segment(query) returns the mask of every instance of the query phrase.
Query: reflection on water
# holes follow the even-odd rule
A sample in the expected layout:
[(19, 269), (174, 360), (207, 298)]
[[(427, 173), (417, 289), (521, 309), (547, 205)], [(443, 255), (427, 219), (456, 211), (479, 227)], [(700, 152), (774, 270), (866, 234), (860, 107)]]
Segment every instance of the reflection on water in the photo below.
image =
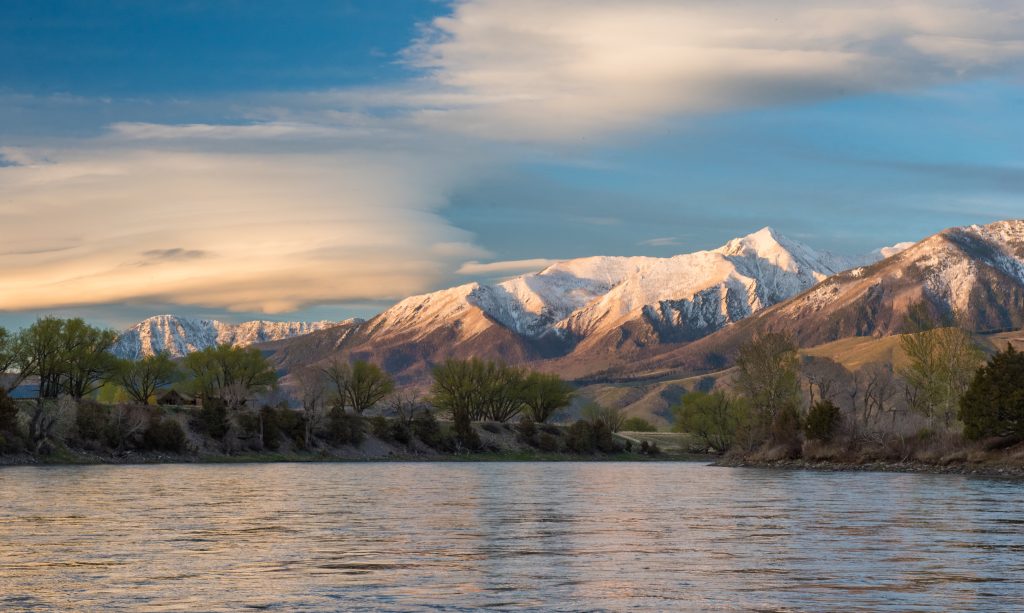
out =
[(0, 470), (0, 610), (235, 610), (247, 608), (293, 610), (392, 610), (500, 607), (552, 610), (861, 609), (1010, 610), (1024, 608), (1024, 483), (952, 476), (794, 472), (718, 468), (686, 463), (384, 463), (8, 468)]

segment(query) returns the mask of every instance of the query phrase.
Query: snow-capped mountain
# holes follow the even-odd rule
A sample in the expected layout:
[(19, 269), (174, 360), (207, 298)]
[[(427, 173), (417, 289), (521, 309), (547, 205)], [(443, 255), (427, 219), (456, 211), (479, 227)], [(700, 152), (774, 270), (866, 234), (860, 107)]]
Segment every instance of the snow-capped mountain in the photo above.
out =
[[(436, 327), (460, 323), (462, 337), (470, 337), (494, 321), (521, 335), (536, 338), (552, 334), (577, 341), (612, 331), (633, 320), (646, 319), (657, 328), (683, 337), (701, 336), (797, 294), (829, 276), (863, 262), (866, 258), (849, 258), (815, 250), (779, 235), (769, 227), (732, 241), (717, 249), (664, 258), (648, 257), (593, 257), (558, 262), (539, 272), (523, 275), (491, 286), (473, 283), (403, 300), (370, 322), (377, 336), (415, 328), (423, 334)], [(467, 317), (469, 311), (479, 310), (486, 319)]]
[(148, 318), (122, 333), (115, 344), (113, 352), (121, 358), (136, 359), (164, 351), (172, 357), (181, 357), (191, 352), (224, 343), (241, 346), (284, 339), (352, 322), (352, 319), (345, 322), (289, 322), (251, 321), (238, 324), (231, 324), (213, 320), (182, 317), (171, 315), (161, 315)]
[(908, 317), (910, 310), (925, 307), (937, 321), (953, 320), (966, 329), (982, 334), (1024, 328), (1024, 220), (1010, 220), (991, 224), (948, 229), (925, 239), (873, 265), (857, 267), (832, 276), (809, 290), (697, 342), (622, 368), (633, 372), (675, 370), (700, 370), (710, 368), (716, 356), (733, 355), (737, 346), (759, 330), (769, 329), (790, 332), (802, 346), (811, 346), (848, 337), (890, 335), (912, 330)]
[(404, 299), (341, 339), (316, 343), (337, 352), (377, 359), (393, 372), (419, 376), (433, 364), (448, 357), (488, 356), (515, 362), (574, 355), (615, 354), (618, 358), (640, 347), (698, 339), (797, 294), (840, 271), (881, 259), (881, 254), (851, 258), (818, 251), (766, 228), (715, 249), (665, 258), (596, 256), (558, 262), (542, 270), (491, 285), (473, 283)]

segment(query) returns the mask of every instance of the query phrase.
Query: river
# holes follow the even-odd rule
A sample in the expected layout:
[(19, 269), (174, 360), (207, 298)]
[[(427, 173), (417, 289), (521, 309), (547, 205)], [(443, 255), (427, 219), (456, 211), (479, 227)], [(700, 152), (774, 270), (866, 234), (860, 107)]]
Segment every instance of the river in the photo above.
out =
[(25, 467), (0, 468), (0, 610), (285, 610), (420, 610), (492, 608), (547, 610), (1024, 610), (1024, 482), (945, 475), (813, 472), (711, 467), (696, 463), (463, 463), (449, 462)]

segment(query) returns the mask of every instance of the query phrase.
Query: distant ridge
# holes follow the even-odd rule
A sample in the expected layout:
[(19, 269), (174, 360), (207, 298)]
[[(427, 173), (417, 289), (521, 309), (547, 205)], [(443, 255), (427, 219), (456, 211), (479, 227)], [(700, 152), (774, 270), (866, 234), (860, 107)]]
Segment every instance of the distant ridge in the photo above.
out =
[(320, 330), (357, 323), (362, 320), (306, 322), (251, 321), (238, 324), (230, 324), (215, 320), (190, 318), (171, 315), (161, 315), (148, 318), (131, 327), (120, 335), (112, 351), (121, 358), (136, 359), (164, 351), (172, 357), (181, 357), (191, 352), (224, 343), (243, 346), (289, 338)]
[(839, 272), (878, 261), (881, 252), (854, 258), (818, 251), (766, 228), (714, 249), (665, 258), (600, 256), (568, 260), (492, 285), (472, 283), (404, 299), (377, 316), (352, 328), (324, 330), (264, 345), (284, 370), (322, 361), (336, 355), (375, 360), (404, 381), (426, 378), (432, 365), (451, 357), (482, 357), (518, 363), (547, 363), (571, 376), (598, 371), (656, 348), (670, 347), (700, 339), (800, 293)]

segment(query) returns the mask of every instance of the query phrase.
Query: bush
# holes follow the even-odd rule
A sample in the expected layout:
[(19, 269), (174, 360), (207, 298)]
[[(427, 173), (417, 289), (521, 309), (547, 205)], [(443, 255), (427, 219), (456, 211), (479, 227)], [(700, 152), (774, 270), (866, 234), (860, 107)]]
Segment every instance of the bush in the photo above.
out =
[(673, 409), (676, 419), (673, 430), (692, 434), (698, 437), (705, 446), (722, 454), (738, 442), (741, 433), (750, 427), (751, 413), (748, 403), (742, 400), (728, 396), (723, 391), (709, 393), (693, 392), (684, 395), (681, 404)]
[(180, 453), (186, 450), (187, 438), (183, 429), (176, 419), (155, 417), (150, 423), (143, 435), (143, 444), (146, 449), (168, 452)]
[(229, 429), (227, 405), (224, 400), (217, 398), (209, 398), (204, 400), (203, 404), (198, 413), (193, 423), (195, 430), (217, 440), (222, 440), (226, 435)]
[(559, 440), (554, 436), (546, 432), (542, 432), (537, 439), (537, 446), (539, 450), (546, 452), (557, 452), (559, 449)]
[(341, 407), (335, 407), (329, 412), (327, 419), (325, 437), (331, 444), (342, 445), (360, 445), (365, 437), (365, 425), (364, 420), (361, 416), (347, 413)]
[(84, 400), (78, 403), (75, 416), (75, 422), (79, 440), (85, 442), (102, 442), (109, 438), (110, 420), (110, 412), (108, 408), (95, 402)]
[(831, 441), (837, 432), (842, 420), (841, 410), (833, 403), (827, 400), (823, 400), (814, 404), (807, 414), (804, 425), (804, 433), (808, 439), (817, 440), (825, 442)]
[(10, 397), (4, 388), (0, 388), (0, 433), (12, 433), (16, 431), (18, 424), (18, 408), (15, 400)]
[(266, 449), (277, 450), (283, 440), (291, 440), (293, 444), (300, 448), (304, 446), (305, 438), (305, 429), (304, 416), (297, 411), (287, 408), (278, 408), (264, 407), (260, 414), (263, 424), (263, 444)]
[(989, 437), (1024, 437), (1024, 353), (1017, 352), (1010, 344), (1007, 349), (994, 355), (987, 364), (978, 370), (960, 402), (959, 418), (965, 424), (964, 435), (971, 440)]
[(534, 421), (529, 415), (524, 415), (519, 421), (516, 426), (517, 438), (521, 441), (532, 445), (537, 434), (537, 429)]
[(370, 430), (373, 436), (384, 441), (388, 441), (392, 439), (392, 433), (391, 426), (388, 419), (383, 416), (378, 415), (370, 418), (369, 419)]
[(443, 433), (437, 420), (432, 412), (428, 410), (423, 410), (415, 414), (412, 420), (411, 425), (412, 434), (427, 446), (436, 449), (442, 450), (448, 447)]
[(389, 429), (389, 438), (393, 441), (404, 445), (408, 445), (412, 439), (410, 430), (402, 420), (390, 420)]
[(656, 432), (657, 428), (647, 420), (643, 418), (634, 416), (635, 417), (630, 417), (623, 421), (621, 431), (643, 432)]
[(791, 406), (784, 406), (777, 413), (772, 421), (771, 428), (771, 436), (773, 441), (780, 444), (795, 445), (799, 444), (799, 438), (802, 428), (801, 418), (796, 408)]
[(457, 449), (464, 450), (477, 450), (481, 448), (482, 444), (479, 435), (473, 427), (468, 412), (460, 411), (453, 414), (453, 429), (454, 439)]
[(581, 454), (592, 454), (598, 451), (608, 453), (618, 451), (619, 447), (615, 442), (612, 432), (608, 425), (600, 419), (594, 422), (580, 420), (574, 423), (568, 430), (566, 441), (566, 446), (569, 451)]

